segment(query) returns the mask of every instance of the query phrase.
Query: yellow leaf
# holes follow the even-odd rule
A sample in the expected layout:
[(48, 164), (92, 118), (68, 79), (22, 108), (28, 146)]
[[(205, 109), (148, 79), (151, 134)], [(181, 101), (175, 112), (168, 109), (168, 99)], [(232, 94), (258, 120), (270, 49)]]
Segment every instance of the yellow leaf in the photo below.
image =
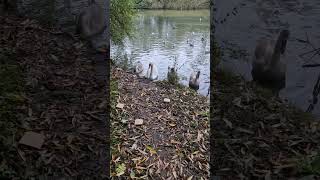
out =
[(177, 124), (170, 123), (168, 124), (172, 127), (175, 127), (176, 125)]
[(122, 164), (117, 164), (116, 171), (117, 175), (116, 173), (116, 176), (120, 176), (124, 174), (126, 169), (126, 167), (124, 163), (120, 163)]
[(146, 146), (146, 147), (150, 152), (152, 154), (157, 154), (156, 150), (155, 150), (150, 146)]
[(173, 144), (182, 144), (180, 142), (173, 140), (169, 141)]
[(130, 176), (130, 178), (134, 179), (135, 177), (136, 179), (134, 171), (131, 171)]

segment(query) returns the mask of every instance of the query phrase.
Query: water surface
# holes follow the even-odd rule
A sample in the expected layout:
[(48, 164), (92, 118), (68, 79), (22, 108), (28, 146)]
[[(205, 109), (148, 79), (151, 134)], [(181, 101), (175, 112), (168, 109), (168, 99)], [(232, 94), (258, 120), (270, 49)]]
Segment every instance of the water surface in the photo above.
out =
[[(226, 17), (226, 21), (222, 24), (217, 24), (216, 35), (219, 42), (225, 49), (225, 54), (230, 54), (229, 48), (233, 48), (246, 54), (242, 58), (229, 56), (225, 56), (221, 64), (223, 68), (230, 70), (235, 73), (243, 75), (247, 80), (251, 80), (251, 67), (252, 55), (256, 44), (256, 40), (262, 37), (276, 39), (281, 29), (289, 29), (291, 34), (287, 47), (285, 61), (287, 62), (286, 83), (286, 88), (280, 92), (280, 96), (285, 99), (304, 110), (309, 106), (312, 95), (313, 87), (316, 81), (320, 68), (302, 68), (302, 65), (312, 63), (320, 63), (320, 56), (316, 55), (311, 59), (312, 54), (302, 57), (298, 56), (303, 53), (311, 50), (313, 48), (295, 39), (306, 39), (306, 33), (316, 48), (320, 47), (319, 38), (320, 40), (320, 1), (314, 0), (251, 0), (245, 0), (239, 1), (231, 0), (229, 1), (217, 1), (217, 11), (215, 15), (216, 20), (219, 22)], [(318, 117), (320, 114), (320, 106), (316, 105), (314, 112)], [(232, 12), (234, 7), (237, 7), (235, 12), (233, 16)], [(229, 17), (226, 16), (229, 12)]]

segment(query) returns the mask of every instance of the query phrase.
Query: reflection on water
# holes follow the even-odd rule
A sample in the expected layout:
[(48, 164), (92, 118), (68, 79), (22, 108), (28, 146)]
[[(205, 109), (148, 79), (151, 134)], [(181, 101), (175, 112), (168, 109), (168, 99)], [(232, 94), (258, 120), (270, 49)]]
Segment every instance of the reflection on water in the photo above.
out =
[[(217, 25), (216, 34), (217, 38), (222, 46), (227, 47), (231, 44), (235, 44), (243, 50), (246, 50), (249, 55), (245, 61), (234, 58), (227, 57), (226, 61), (222, 61), (221, 66), (236, 73), (243, 75), (247, 80), (251, 80), (251, 60), (256, 43), (256, 40), (262, 37), (272, 38), (276, 39), (280, 30), (286, 28), (290, 30), (290, 37), (287, 46), (287, 50), (285, 60), (287, 62), (286, 83), (286, 88), (279, 93), (281, 97), (296, 105), (304, 110), (308, 107), (310, 99), (312, 96), (313, 87), (315, 83), (320, 69), (318, 68), (301, 68), (304, 63), (316, 63), (320, 61), (319, 56), (315, 56), (312, 60), (305, 60), (311, 58), (302, 58), (298, 55), (313, 49), (295, 39), (306, 39), (306, 32), (314, 45), (319, 48), (319, 43), (320, 34), (319, 30), (320, 24), (320, 1), (314, 0), (268, 0), (264, 1), (260, 0), (243, 0), (244, 6), (239, 6), (237, 16), (230, 16), (223, 25)], [(218, 1), (216, 19), (223, 18), (235, 6), (239, 5), (240, 1)], [(318, 117), (320, 114), (320, 105), (316, 105), (314, 112)]]
[(153, 62), (157, 66), (159, 74), (159, 79), (166, 79), (167, 76), (168, 66), (173, 66), (175, 61), (177, 62), (178, 73), (180, 77), (180, 83), (188, 86), (189, 77), (192, 71), (201, 71), (200, 78), (200, 87), (198, 92), (203, 95), (207, 95), (210, 79), (210, 55), (209, 51), (210, 47), (209, 32), (209, 17), (210, 13), (209, 10), (184, 11), (168, 10), (148, 10), (146, 11), (140, 11), (135, 21), (136, 27), (135, 37), (131, 39), (126, 39), (124, 49), (118, 48), (115, 46), (111, 46), (111, 56), (114, 58), (119, 55), (124, 56), (123, 51), (126, 53), (128, 58), (133, 64), (138, 61), (142, 62), (146, 73), (149, 62)]

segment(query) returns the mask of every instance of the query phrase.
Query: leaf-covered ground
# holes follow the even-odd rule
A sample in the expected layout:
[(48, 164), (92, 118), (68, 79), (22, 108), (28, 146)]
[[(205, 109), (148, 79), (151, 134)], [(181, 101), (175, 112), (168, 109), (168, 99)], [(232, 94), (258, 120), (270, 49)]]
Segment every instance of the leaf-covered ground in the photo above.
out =
[[(151, 82), (145, 79), (140, 79), (136, 75), (124, 71), (119, 68), (113, 68), (112, 73), (112, 121), (112, 174), (114, 179), (132, 179), (136, 178), (149, 179), (208, 179), (209, 161), (209, 103), (207, 98), (202, 96), (197, 95), (194, 91), (184, 87), (176, 87), (164, 82)], [(134, 123), (138, 119), (142, 119), (144, 124), (140, 125)], [(170, 98), (170, 102), (166, 101)]]
[[(21, 88), (14, 97), (19, 100), (19, 104), (11, 101), (4, 105), (2, 100), (11, 97), (8, 91), (0, 95), (0, 100), (4, 108), (11, 106), (13, 102), (15, 107), (4, 112), (13, 117), (6, 116), (2, 110), (1, 114), (0, 133), (1, 144), (0, 163), (0, 176), (7, 177), (11, 179), (25, 177), (25, 178), (47, 176), (55, 177), (62, 176), (101, 177), (105, 176), (108, 164), (106, 160), (107, 139), (106, 134), (106, 94), (105, 87), (99, 85), (96, 79), (95, 71), (92, 61), (92, 56), (88, 54), (87, 48), (78, 41), (54, 29), (47, 29), (40, 26), (34, 21), (6, 16), (0, 16), (1, 52), (1, 68), (5, 68), (4, 63), (8, 61), (13, 61), (21, 72), (18, 76), (24, 80), (19, 80)], [(44, 143), (40, 149), (22, 145), (18, 143), (23, 134), (28, 131), (44, 134)], [(11, 73), (7, 75), (15, 81), (15, 75)], [(9, 86), (1, 81), (1, 88)], [(3, 52), (8, 52), (12, 56), (4, 56)]]
[(312, 179), (311, 175), (320, 175), (320, 122), (315, 118), (287, 104), (272, 96), (270, 92), (240, 78), (221, 71), (216, 71), (213, 83), (213, 113), (212, 124), (213, 138), (209, 140), (214, 144), (211, 154), (213, 174), (222, 177), (221, 179), (287, 179), (291, 178), (295, 179), (307, 176)]

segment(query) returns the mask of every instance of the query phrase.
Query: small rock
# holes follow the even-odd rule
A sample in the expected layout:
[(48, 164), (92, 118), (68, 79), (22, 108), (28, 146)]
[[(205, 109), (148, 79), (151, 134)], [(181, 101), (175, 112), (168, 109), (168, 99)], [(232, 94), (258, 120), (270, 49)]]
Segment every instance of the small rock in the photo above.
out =
[(116, 108), (123, 109), (124, 108), (124, 104), (120, 103), (118, 103), (116, 107)]
[(169, 103), (170, 101), (170, 99), (166, 98), (164, 98), (164, 102)]
[(32, 132), (26, 132), (22, 138), (20, 139), (19, 144), (22, 144), (33, 147), (40, 149), (41, 149), (42, 146), (44, 142), (44, 135), (38, 133)]
[(142, 125), (143, 124), (143, 120), (141, 119), (136, 119), (135, 121), (135, 125)]

